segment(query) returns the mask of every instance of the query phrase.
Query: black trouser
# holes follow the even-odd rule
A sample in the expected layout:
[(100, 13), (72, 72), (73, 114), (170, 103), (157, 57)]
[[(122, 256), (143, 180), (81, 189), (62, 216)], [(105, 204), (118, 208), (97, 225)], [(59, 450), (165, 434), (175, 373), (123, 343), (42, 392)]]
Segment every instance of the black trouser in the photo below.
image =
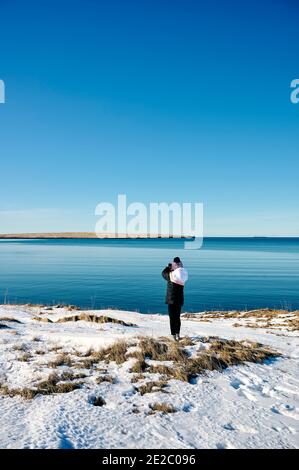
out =
[(168, 309), (170, 321), (170, 327), (172, 336), (180, 333), (181, 322), (180, 318), (181, 310), (181, 305), (177, 304), (168, 304)]

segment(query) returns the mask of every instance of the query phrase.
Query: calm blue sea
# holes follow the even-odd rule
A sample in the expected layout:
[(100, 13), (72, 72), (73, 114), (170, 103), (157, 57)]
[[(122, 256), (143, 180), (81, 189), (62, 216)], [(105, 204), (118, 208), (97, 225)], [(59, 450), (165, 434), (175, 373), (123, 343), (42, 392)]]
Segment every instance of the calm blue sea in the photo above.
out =
[(200, 250), (183, 250), (183, 241), (174, 239), (144, 240), (0, 240), (0, 302), (19, 303), (24, 302), (54, 304), (59, 303), (74, 304), (87, 308), (115, 307), (144, 312), (166, 312), (164, 301), (166, 284), (161, 275), (161, 271), (174, 256), (180, 256), (189, 272), (189, 279), (185, 289), (185, 311), (199, 311), (205, 309), (222, 309), (270, 307), (299, 308), (299, 238), (206, 238)]

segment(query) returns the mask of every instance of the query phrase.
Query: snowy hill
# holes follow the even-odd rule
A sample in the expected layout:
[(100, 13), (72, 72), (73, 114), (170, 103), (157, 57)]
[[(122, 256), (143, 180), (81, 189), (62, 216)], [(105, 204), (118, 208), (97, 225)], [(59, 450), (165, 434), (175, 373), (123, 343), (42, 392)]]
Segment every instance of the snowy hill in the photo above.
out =
[[(299, 312), (271, 311), (235, 312), (209, 312), (187, 315), (182, 318), (182, 342), (175, 346), (169, 339), (168, 316), (111, 310), (81, 311), (58, 307), (3, 305), (0, 309), (0, 448), (291, 448), (298, 447), (298, 332), (296, 328)], [(262, 354), (269, 358), (261, 361)], [(151, 348), (153, 353), (145, 352)]]

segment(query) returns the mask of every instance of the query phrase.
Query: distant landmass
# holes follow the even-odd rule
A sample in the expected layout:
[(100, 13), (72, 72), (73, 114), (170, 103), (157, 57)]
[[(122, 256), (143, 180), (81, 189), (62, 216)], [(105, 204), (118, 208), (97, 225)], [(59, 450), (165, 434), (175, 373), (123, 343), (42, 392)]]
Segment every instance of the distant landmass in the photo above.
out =
[(193, 237), (171, 235), (173, 236), (166, 236), (159, 234), (155, 235), (145, 234), (136, 235), (122, 234), (97, 234), (94, 232), (56, 232), (54, 233), (29, 233), (7, 234), (0, 234), (0, 239), (93, 239), (100, 238), (105, 239), (109, 238), (113, 239), (124, 238), (191, 238)]

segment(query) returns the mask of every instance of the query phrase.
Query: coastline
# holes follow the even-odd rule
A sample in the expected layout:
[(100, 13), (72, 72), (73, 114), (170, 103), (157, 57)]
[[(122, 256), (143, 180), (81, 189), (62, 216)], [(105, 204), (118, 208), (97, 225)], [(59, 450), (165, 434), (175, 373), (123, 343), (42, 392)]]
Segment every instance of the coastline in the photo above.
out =
[(166, 236), (159, 234), (142, 234), (138, 235), (130, 234), (119, 234), (115, 233), (105, 234), (97, 234), (94, 232), (58, 232), (48, 233), (30, 233), (8, 234), (0, 234), (0, 239), (157, 239), (161, 238), (168, 239), (190, 239), (194, 237), (190, 236), (180, 236), (176, 235)]
[[(132, 234), (120, 234), (116, 233), (102, 234), (97, 234), (94, 232), (43, 232), (41, 233), (24, 233), (0, 234), (0, 239), (20, 239), (24, 240), (29, 239), (187, 239), (185, 240), (194, 239), (194, 236), (182, 235), (167, 235), (167, 236), (160, 234), (142, 234), (138, 235)], [(204, 236), (204, 239), (241, 239), (264, 240), (287, 239), (299, 239), (299, 236), (281, 236), (277, 235), (273, 236), (256, 236), (252, 235), (248, 236), (243, 235), (239, 236), (226, 235), (224, 236), (215, 236)]]

